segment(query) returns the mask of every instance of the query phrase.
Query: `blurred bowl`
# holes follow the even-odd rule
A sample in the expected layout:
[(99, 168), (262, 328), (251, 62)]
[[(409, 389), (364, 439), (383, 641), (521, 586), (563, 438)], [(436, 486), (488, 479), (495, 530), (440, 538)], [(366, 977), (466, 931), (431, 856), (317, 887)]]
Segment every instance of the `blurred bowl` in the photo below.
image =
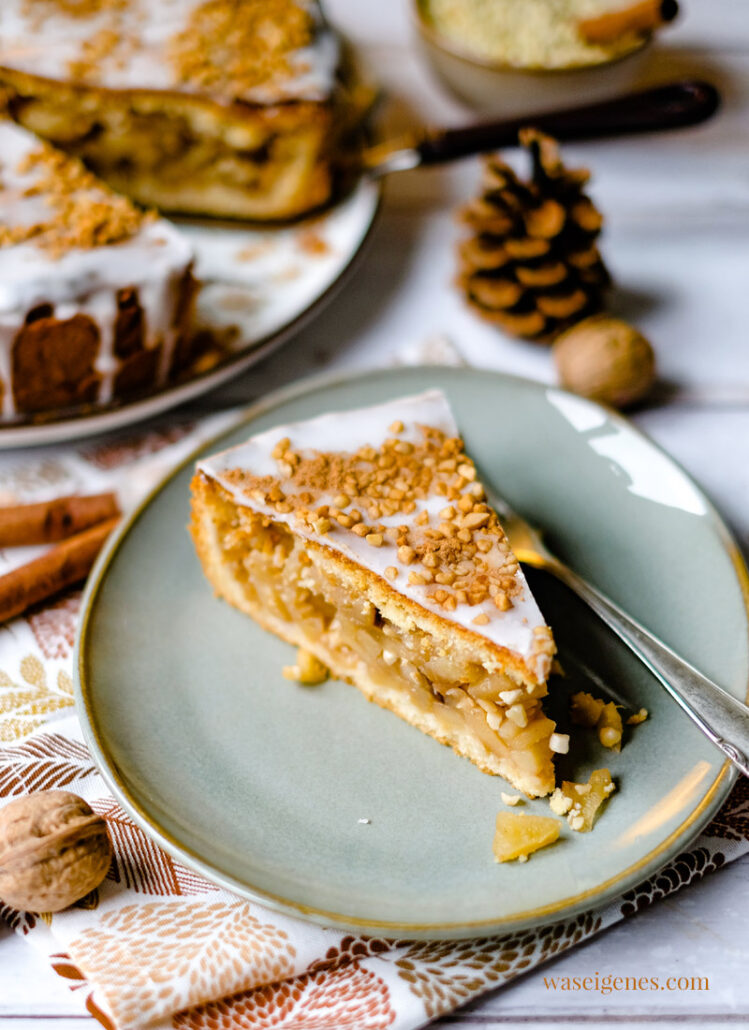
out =
[(457, 96), (480, 111), (512, 117), (604, 99), (633, 90), (641, 85), (652, 56), (652, 35), (643, 38), (642, 43), (634, 49), (598, 63), (558, 67), (520, 66), (472, 53), (437, 28), (430, 17), (427, 0), (412, 0), (412, 8), (422, 50), (435, 73)]

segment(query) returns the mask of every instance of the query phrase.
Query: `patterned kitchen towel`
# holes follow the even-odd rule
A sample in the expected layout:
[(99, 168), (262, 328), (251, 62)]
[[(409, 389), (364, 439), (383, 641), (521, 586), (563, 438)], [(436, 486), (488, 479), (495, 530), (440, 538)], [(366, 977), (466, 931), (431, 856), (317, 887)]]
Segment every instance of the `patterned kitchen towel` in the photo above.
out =
[[(71, 592), (0, 629), (0, 805), (26, 792), (52, 788), (73, 789), (107, 819), (115, 857), (105, 883), (70, 910), (50, 918), (0, 909), (5, 919), (47, 955), (54, 969), (86, 997), (87, 1009), (106, 1026), (126, 1030), (165, 1026), (181, 1030), (211, 1030), (273, 1027), (279, 1030), (408, 1030), (422, 1025), (493, 987), (501, 985), (647, 905), (749, 851), (749, 787), (743, 779), (719, 815), (692, 847), (656, 876), (602, 910), (547, 927), (482, 940), (420, 943), (360, 938), (314, 926), (243, 901), (209, 883), (159, 850), (110, 797), (84, 744), (73, 708), (71, 662), (80, 593)], [(177, 424), (99, 442), (0, 457), (0, 503), (18, 503), (66, 493), (117, 489), (124, 507), (134, 504), (165, 471), (232, 418), (221, 415), (195, 425)], [(0, 572), (35, 555), (32, 550), (0, 553)]]

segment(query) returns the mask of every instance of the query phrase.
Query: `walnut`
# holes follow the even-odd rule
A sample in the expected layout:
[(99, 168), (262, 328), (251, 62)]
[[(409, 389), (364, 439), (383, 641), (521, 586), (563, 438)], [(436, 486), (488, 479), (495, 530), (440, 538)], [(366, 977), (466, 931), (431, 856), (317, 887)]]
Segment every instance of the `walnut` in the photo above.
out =
[(106, 875), (111, 861), (111, 848), (104, 819), (94, 813), (82, 799), (72, 793), (54, 790), (32, 794), (12, 801), (0, 810), (0, 899), (15, 909), (36, 912), (58, 912), (68, 907), (100, 884)]
[(651, 388), (655, 377), (655, 360), (652, 346), (636, 329), (624, 321), (605, 315), (598, 315), (584, 320), (563, 333), (556, 342), (553, 350), (561, 385), (581, 395), (621, 408), (626, 407), (643, 398)]

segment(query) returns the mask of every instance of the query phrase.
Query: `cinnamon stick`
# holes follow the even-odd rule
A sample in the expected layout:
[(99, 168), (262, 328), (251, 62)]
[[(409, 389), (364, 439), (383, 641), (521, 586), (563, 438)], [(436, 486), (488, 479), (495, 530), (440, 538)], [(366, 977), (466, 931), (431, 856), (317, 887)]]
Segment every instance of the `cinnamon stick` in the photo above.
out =
[(67, 538), (92, 526), (118, 515), (119, 509), (115, 493), (106, 493), (86, 496), (75, 495), (62, 497), (49, 501), (31, 504), (0, 507), (0, 547), (21, 546), (56, 542)]
[(674, 19), (678, 12), (678, 0), (639, 0), (639, 2), (618, 10), (613, 10), (596, 17), (584, 19), (578, 22), (578, 31), (585, 42), (594, 45), (604, 45), (611, 44), (628, 35), (646, 35), (654, 31), (662, 25)]
[(0, 623), (20, 614), (29, 607), (84, 579), (88, 574), (102, 546), (120, 518), (111, 518), (62, 541), (39, 558), (0, 577)]

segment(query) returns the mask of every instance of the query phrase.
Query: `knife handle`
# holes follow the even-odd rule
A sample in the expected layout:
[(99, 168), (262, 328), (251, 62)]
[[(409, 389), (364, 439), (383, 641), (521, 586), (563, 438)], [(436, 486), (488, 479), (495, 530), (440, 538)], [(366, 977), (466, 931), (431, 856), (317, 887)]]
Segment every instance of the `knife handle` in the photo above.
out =
[(708, 120), (720, 106), (720, 94), (712, 84), (696, 80), (685, 80), (602, 102), (556, 111), (432, 132), (415, 145), (420, 165), (433, 165), (488, 151), (518, 145), (518, 132), (525, 127), (533, 127), (548, 133), (560, 141), (579, 141), (631, 134), (652, 132), (695, 125)]

